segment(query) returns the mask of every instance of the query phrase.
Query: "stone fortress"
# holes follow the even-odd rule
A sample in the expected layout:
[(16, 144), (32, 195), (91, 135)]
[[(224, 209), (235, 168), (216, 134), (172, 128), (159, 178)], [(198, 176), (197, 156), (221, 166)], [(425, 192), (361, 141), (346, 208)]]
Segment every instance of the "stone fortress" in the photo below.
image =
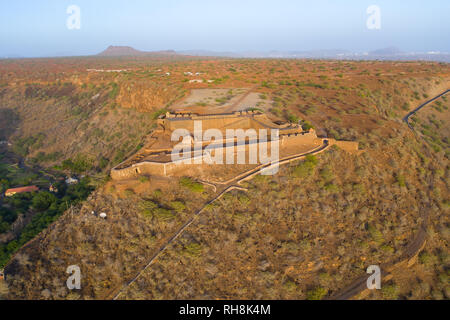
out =
[[(323, 143), (323, 139), (318, 138), (314, 129), (304, 130), (301, 125), (278, 121), (273, 122), (266, 114), (258, 110), (249, 111), (238, 111), (230, 113), (212, 114), (199, 114), (186, 111), (170, 112), (160, 116), (157, 121), (157, 127), (150, 136), (147, 145), (136, 154), (111, 170), (111, 177), (115, 180), (123, 180), (135, 178), (142, 175), (171, 176), (183, 176), (188, 172), (192, 174), (204, 173), (207, 167), (211, 170), (211, 165), (202, 164), (205, 157), (211, 157), (211, 151), (205, 152), (205, 148), (209, 146), (208, 151), (215, 148), (221, 152), (227, 152), (227, 148), (233, 148), (233, 152), (236, 152), (237, 137), (231, 138), (226, 138), (226, 131), (230, 129), (246, 131), (252, 129), (257, 132), (262, 129), (266, 129), (268, 133), (267, 142), (269, 151), (272, 141), (271, 130), (277, 129), (279, 133), (276, 138), (279, 146), (280, 157), (292, 155), (320, 147)], [(182, 160), (172, 161), (172, 152), (174, 148), (181, 141), (171, 141), (172, 133), (178, 129), (186, 130), (191, 135), (183, 137), (181, 143), (190, 147), (191, 152), (183, 153), (183, 159), (194, 159), (196, 164), (187, 164)], [(194, 136), (195, 124), (200, 122), (203, 132), (210, 129), (217, 129), (222, 132), (224, 138), (220, 140), (201, 142), (201, 150), (198, 150), (198, 144)], [(246, 137), (245, 144), (246, 154), (253, 147), (260, 144), (260, 140)], [(350, 149), (358, 149), (357, 145), (350, 145)], [(193, 148), (195, 143), (197, 147), (197, 151)], [(219, 170), (216, 164), (214, 171)]]

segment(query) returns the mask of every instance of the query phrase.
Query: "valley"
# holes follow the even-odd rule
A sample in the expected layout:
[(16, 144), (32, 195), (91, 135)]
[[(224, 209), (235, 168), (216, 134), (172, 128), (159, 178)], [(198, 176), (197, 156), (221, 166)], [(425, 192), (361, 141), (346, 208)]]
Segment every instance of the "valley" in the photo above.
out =
[[(0, 268), (4, 267), (6, 278), (0, 294), (9, 299), (328, 299), (341, 295), (358, 278), (365, 277), (367, 266), (392, 264), (402, 259), (427, 219), (425, 240), (404, 274), (394, 269), (380, 291), (347, 295), (345, 299), (448, 299), (448, 231), (449, 197), (448, 96), (443, 96), (410, 117), (410, 127), (402, 119), (420, 105), (450, 88), (450, 67), (444, 63), (413, 61), (362, 61), (220, 58), (192, 57), (162, 52), (156, 55), (128, 57), (102, 56), (79, 58), (0, 60), (0, 141), (7, 142), (1, 145), (0, 183), (2, 194), (8, 188), (37, 184), (41, 190), (33, 195), (16, 195), (6, 202), (2, 199), (0, 211), (6, 224), (2, 224)], [(251, 112), (263, 113), (263, 122), (314, 133), (314, 140), (300, 140), (282, 150), (276, 175), (261, 175), (262, 165), (211, 165), (197, 169), (185, 168), (175, 173), (156, 174), (150, 171), (115, 179), (113, 169), (130, 161), (137, 163), (143, 159), (157, 161), (165, 149), (171, 150), (170, 135), (159, 127), (164, 116), (189, 117), (234, 117), (233, 112)], [(65, 285), (69, 265), (78, 265), (82, 273), (82, 289), (70, 291)], [(12, 232), (12, 225), (18, 220), (10, 210), (23, 213), (25, 226)], [(58, 184), (61, 193), (50, 197), (50, 184)], [(78, 185), (65, 186), (67, 177), (79, 177)], [(37, 197), (52, 200), (40, 207)], [(107, 219), (101, 219), (98, 213), (106, 213)], [(121, 72), (101, 72), (97, 70), (117, 70)]]

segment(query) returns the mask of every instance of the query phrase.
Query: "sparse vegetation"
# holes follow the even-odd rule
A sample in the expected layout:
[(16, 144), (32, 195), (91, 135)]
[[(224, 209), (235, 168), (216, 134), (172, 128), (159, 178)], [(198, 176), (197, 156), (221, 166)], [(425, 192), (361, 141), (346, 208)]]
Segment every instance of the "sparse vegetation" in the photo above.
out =
[[(189, 176), (155, 186), (145, 176), (122, 184), (100, 179), (95, 195), (86, 200), (97, 175), (107, 175), (109, 169), (145, 146), (147, 135), (156, 128), (155, 119), (170, 109), (194, 86), (225, 90), (224, 96), (193, 106), (198, 109), (229, 104), (240, 88), (255, 87), (262, 106), (245, 106), (271, 112), (274, 119), (301, 124), (304, 130), (315, 129), (322, 137), (359, 141), (364, 152), (352, 155), (337, 147), (282, 167), (276, 176), (258, 176), (244, 184), (248, 192), (234, 190), (208, 206), (199, 216), (124, 293), (125, 298), (230, 299), (322, 299), (337, 293), (351, 280), (365, 274), (367, 264), (388, 263), (400, 258), (422, 223), (424, 207), (429, 215), (426, 247), (412, 268), (413, 276), (383, 284), (383, 290), (371, 293), (370, 298), (393, 299), (448, 299), (448, 255), (444, 249), (448, 240), (447, 220), (450, 201), (448, 197), (448, 98), (442, 98), (414, 118), (413, 126), (426, 143), (421, 143), (400, 120), (406, 113), (431, 94), (437, 83), (445, 84), (449, 65), (424, 62), (383, 62), (223, 59), (217, 60), (187, 59), (164, 61), (144, 58), (133, 61), (105, 59), (103, 69), (132, 64), (132, 71), (86, 75), (82, 70), (98, 64), (97, 59), (52, 59), (51, 72), (43, 72), (48, 62), (33, 59), (1, 61), (0, 85), (0, 140), (12, 143), (10, 150), (19, 158), (15, 163), (0, 163), (0, 192), (10, 187), (38, 182), (47, 187), (50, 179), (38, 170), (50, 171), (62, 178), (74, 174), (88, 176), (78, 184), (64, 188), (58, 183), (59, 192), (16, 195), (3, 201), (0, 207), (0, 234), (6, 234), (23, 217), (30, 219), (18, 236), (0, 244), (0, 266), (9, 263), (8, 297), (26, 299), (107, 299), (147, 264), (149, 259), (213, 196), (212, 190)], [(78, 261), (89, 275), (80, 292), (71, 295), (63, 286), (64, 267), (74, 260)], [(213, 82), (194, 84), (185, 81), (184, 70), (200, 70)], [(108, 219), (99, 219), (99, 212), (106, 212)], [(189, 288), (179, 286), (188, 278)], [(74, 82), (72, 70), (76, 70), (78, 79)], [(170, 70), (170, 78), (161, 75)], [(28, 171), (21, 166), (34, 166)]]
[(181, 186), (186, 188), (193, 192), (198, 193), (202, 193), (204, 190), (204, 188), (202, 184), (195, 181), (188, 177), (184, 177), (180, 179), (180, 184)]

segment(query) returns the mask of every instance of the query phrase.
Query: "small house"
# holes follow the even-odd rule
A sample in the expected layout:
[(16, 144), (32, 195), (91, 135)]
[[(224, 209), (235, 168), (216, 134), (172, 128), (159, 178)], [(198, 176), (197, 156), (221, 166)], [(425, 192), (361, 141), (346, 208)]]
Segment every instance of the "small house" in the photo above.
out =
[(199, 79), (193, 79), (195, 80), (190, 80), (189, 83), (203, 83), (203, 80)]
[(7, 197), (11, 197), (15, 195), (16, 194), (32, 192), (36, 192), (40, 190), (39, 189), (37, 186), (27, 186), (25, 187), (13, 188), (6, 190), (5, 195)]
[(79, 182), (78, 179), (71, 177), (69, 177), (65, 180), (66, 184), (70, 185), (77, 184)]

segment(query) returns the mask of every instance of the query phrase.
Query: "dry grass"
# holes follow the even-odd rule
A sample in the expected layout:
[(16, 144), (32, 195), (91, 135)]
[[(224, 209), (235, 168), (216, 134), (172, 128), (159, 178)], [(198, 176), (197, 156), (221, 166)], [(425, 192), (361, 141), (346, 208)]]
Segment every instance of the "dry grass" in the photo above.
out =
[[(298, 164), (283, 168), (278, 175), (270, 178), (258, 177), (248, 183), (249, 193), (235, 192), (228, 194), (208, 209), (125, 293), (124, 298), (153, 299), (197, 298), (313, 299), (325, 297), (337, 292), (363, 273), (368, 265), (397, 259), (421, 222), (421, 209), (431, 208), (430, 242), (411, 275), (388, 283), (385, 290), (374, 297), (391, 298), (448, 298), (448, 154), (418, 140), (400, 120), (406, 112), (449, 83), (450, 65), (424, 62), (381, 62), (215, 59), (158, 60), (142, 58), (130, 60), (88, 58), (74, 59), (0, 61), (0, 107), (17, 115), (19, 131), (9, 127), (8, 136), (13, 142), (33, 136), (38, 143), (28, 146), (25, 156), (32, 159), (40, 152), (62, 154), (60, 159), (42, 162), (41, 166), (49, 166), (80, 154), (97, 161), (106, 158), (104, 171), (137, 149), (151, 130), (158, 111), (172, 106), (192, 89), (237, 88), (254, 88), (259, 97), (272, 102), (269, 109), (274, 118), (309, 120), (321, 134), (340, 139), (357, 140), (365, 151), (360, 157), (334, 149), (319, 156), (316, 164)], [(174, 182), (157, 182), (155, 188), (151, 180), (111, 183), (99, 189), (83, 208), (65, 214), (28, 247), (22, 249), (10, 266), (9, 298), (94, 299), (109, 297), (138, 272), (158, 249), (175, 231), (213, 196), (210, 187), (199, 194)], [(67, 265), (79, 264), (83, 275), (83, 289), (77, 293), (69, 293), (65, 286)], [(213, 83), (191, 84), (185, 81), (187, 71), (204, 73), (206, 79), (215, 79)], [(118, 74), (87, 73), (85, 69), (121, 69), (126, 66), (130, 71)], [(108, 220), (102, 220), (90, 214), (91, 210), (108, 213)], [(405, 284), (415, 277), (420, 279), (415, 286)]]

